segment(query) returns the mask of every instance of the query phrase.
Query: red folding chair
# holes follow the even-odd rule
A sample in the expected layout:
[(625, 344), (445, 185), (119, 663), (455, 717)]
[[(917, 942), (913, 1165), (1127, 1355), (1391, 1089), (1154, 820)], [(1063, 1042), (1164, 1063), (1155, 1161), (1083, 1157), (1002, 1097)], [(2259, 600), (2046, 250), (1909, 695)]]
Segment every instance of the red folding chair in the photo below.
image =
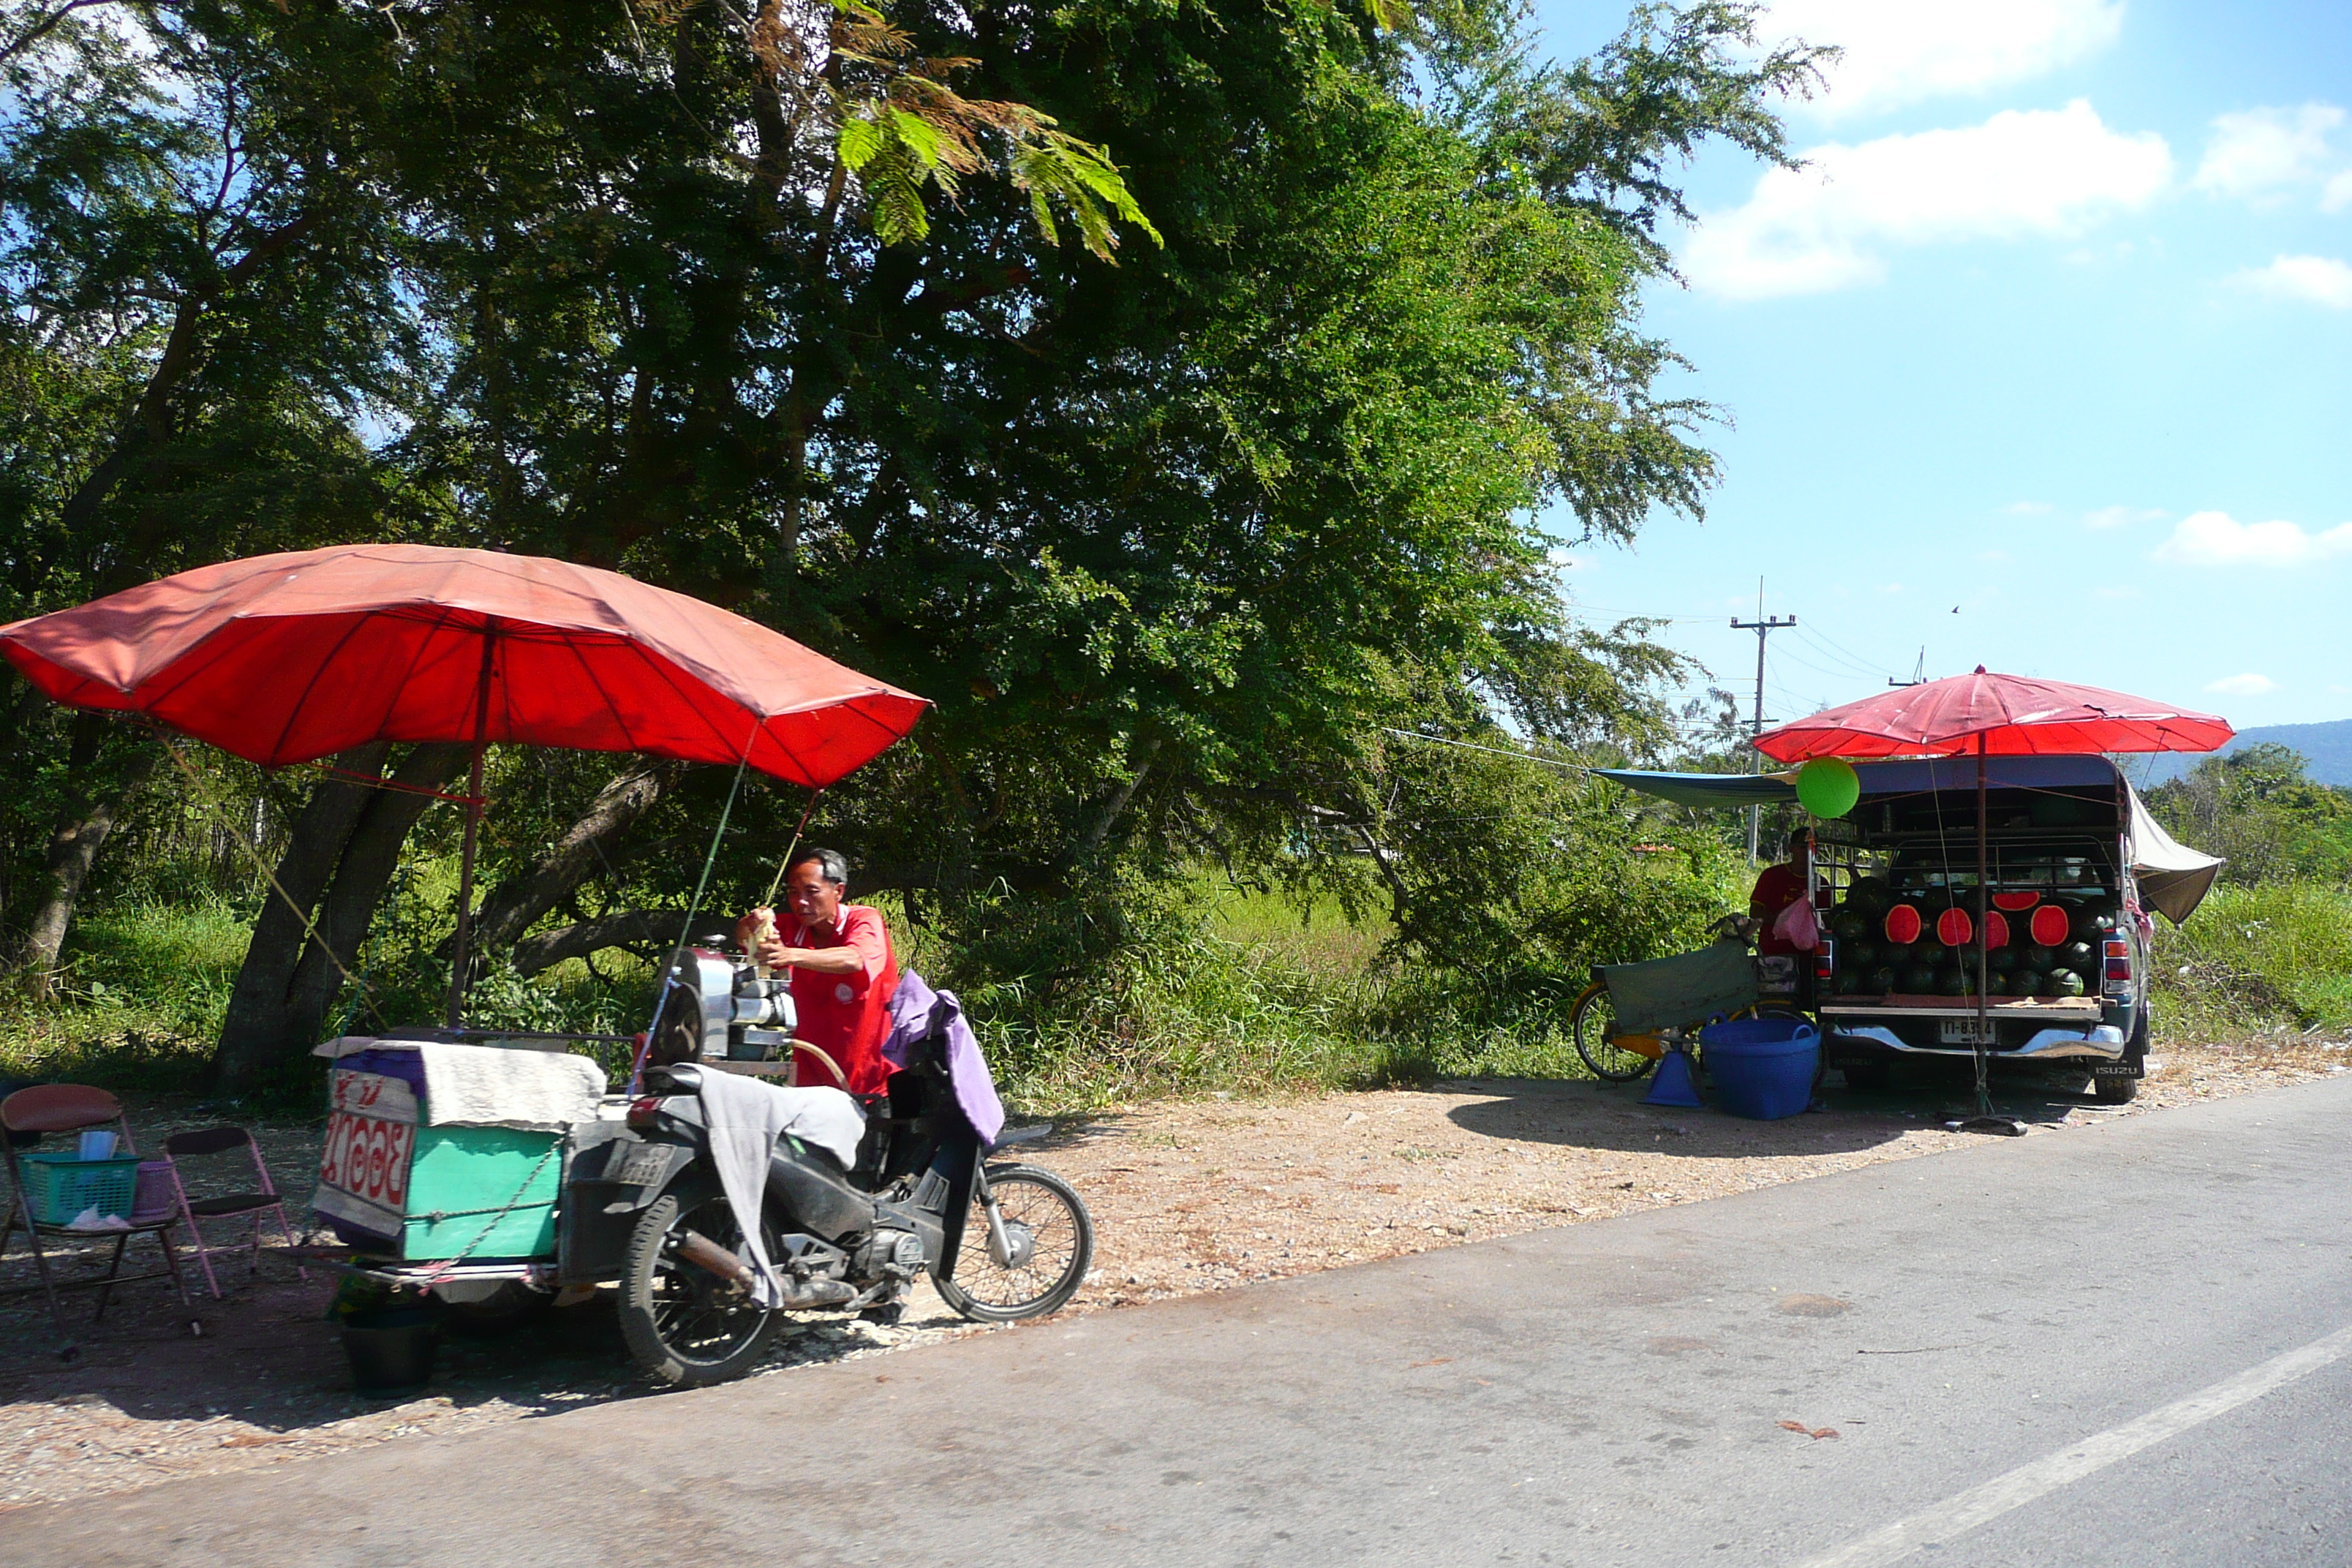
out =
[[(37, 1219), (27, 1194), (16, 1136), (0, 1136), (0, 1148), (5, 1150), (13, 1194), (5, 1224), (0, 1224), (0, 1258), (19, 1223), (26, 1228), (39, 1277), (39, 1284), (0, 1290), (0, 1296), (44, 1291), (54, 1319), (63, 1324), (57, 1291), (96, 1285), (100, 1291), (93, 1322), (101, 1320), (115, 1284), (170, 1277), (184, 1305), (194, 1306), (179, 1272), (169, 1230), (181, 1220), (178, 1213), (133, 1218), (126, 1230), (87, 1232)], [(125, 1154), (137, 1153), (120, 1100), (105, 1089), (78, 1085), (41, 1085), (21, 1089), (0, 1100), (0, 1131), (10, 1134), (72, 1133), (114, 1122)], [(42, 1237), (87, 1243), (110, 1234), (116, 1243), (103, 1279), (60, 1280), (53, 1277)], [(153, 1235), (163, 1253), (164, 1269), (123, 1277), (119, 1272), (130, 1238), (137, 1235)]]
[[(194, 1247), (214, 1297), (222, 1295), (210, 1258), (250, 1245), (249, 1272), (257, 1274), (262, 1216), (272, 1212), (289, 1247), (296, 1244), (284, 1207), (251, 1134), (241, 1127), (221, 1126), (200, 1131), (173, 1134), (164, 1139), (163, 1155), (175, 1201), (174, 1214), (187, 1223)], [(241, 1148), (249, 1154), (259, 1190), (207, 1196), (191, 1200), (181, 1176), (180, 1161), (221, 1156)], [(248, 1216), (251, 1229), (247, 1241), (215, 1247), (205, 1242), (202, 1221)], [(309, 1276), (297, 1260), (297, 1273), (306, 1281)]]

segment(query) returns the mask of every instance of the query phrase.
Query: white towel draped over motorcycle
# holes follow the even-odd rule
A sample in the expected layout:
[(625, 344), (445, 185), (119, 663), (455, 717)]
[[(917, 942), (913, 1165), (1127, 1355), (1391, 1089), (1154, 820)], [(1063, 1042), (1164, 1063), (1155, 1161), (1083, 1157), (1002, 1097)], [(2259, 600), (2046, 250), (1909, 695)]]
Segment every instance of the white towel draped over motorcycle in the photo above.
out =
[(715, 1069), (702, 1072), (699, 1095), (712, 1161), (736, 1223), (744, 1238), (744, 1252), (758, 1275), (753, 1297), (762, 1308), (780, 1307), (783, 1297), (763, 1243), (761, 1212), (771, 1155), (781, 1137), (788, 1134), (834, 1153), (845, 1170), (855, 1163), (866, 1119), (853, 1098), (840, 1089), (825, 1087), (789, 1088)]

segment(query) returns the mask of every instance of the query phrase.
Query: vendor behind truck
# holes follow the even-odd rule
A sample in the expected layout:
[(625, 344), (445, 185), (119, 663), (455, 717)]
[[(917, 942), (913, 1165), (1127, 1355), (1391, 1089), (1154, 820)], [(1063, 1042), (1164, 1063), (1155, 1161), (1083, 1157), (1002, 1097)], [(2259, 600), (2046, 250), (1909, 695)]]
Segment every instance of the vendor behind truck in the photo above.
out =
[(871, 906), (845, 902), (849, 871), (844, 856), (831, 849), (813, 848), (796, 854), (784, 872), (788, 914), (760, 907), (748, 912), (736, 923), (737, 944), (769, 970), (790, 969), (790, 990), (798, 1014), (797, 1037), (824, 1051), (845, 1074), (847, 1089), (854, 1094), (881, 1094), (891, 1069), (880, 1052), (890, 1026), (888, 1005), (899, 981), (894, 951), (882, 915)]

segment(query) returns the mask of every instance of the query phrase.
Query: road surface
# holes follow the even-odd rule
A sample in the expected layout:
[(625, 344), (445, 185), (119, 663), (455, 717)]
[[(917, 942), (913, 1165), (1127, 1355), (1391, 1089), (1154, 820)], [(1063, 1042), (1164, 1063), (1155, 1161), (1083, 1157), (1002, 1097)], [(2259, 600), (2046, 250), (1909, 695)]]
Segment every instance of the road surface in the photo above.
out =
[(2352, 1077), (1880, 1166), (1733, 1197), (682, 1394), (0, 1518), (0, 1559), (13, 1564), (558, 1564), (743, 1561), (962, 1565), (1467, 1563), (1957, 1565), (2347, 1564), (2352, 1559)]

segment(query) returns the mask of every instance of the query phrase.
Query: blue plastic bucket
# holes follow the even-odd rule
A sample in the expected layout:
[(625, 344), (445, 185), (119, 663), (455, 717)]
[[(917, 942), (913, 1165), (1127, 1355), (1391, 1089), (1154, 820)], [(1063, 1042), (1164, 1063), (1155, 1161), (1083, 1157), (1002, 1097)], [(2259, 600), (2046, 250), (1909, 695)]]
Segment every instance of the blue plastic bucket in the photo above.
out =
[(1811, 1024), (1790, 1018), (1752, 1018), (1709, 1025), (1699, 1031), (1705, 1066), (1719, 1108), (1732, 1114), (1754, 1120), (1775, 1120), (1801, 1113), (1809, 1106), (1820, 1060), (1820, 1040)]

